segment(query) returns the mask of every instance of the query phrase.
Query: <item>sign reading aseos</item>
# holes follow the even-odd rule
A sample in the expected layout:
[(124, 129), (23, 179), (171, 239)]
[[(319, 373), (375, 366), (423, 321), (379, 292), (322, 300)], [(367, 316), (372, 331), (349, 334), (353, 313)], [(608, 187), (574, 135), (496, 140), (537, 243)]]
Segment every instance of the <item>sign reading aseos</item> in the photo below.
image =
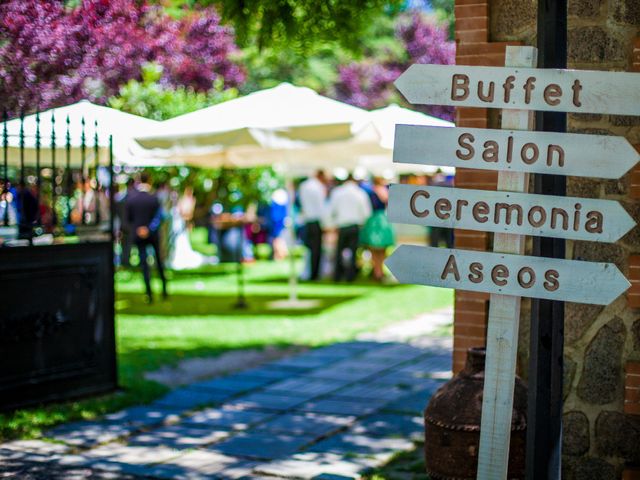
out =
[(619, 178), (640, 160), (640, 153), (623, 137), (597, 135), (467, 128), (451, 128), (411, 125), (396, 125), (393, 159), (397, 163), (407, 163), (448, 166), (467, 168), (607, 178)]
[(569, 112), (602, 113), (636, 115), (640, 112), (640, 84), (636, 73), (519, 68), (414, 64), (396, 80), (395, 85), (411, 104), (427, 104)]
[(631, 286), (614, 264), (543, 258), (499, 253), (483, 252), (405, 245), (400, 245), (385, 262), (391, 271), (401, 283), (418, 284), (500, 294), (606, 305)]
[(634, 226), (635, 222), (617, 201), (520, 193), (399, 184), (390, 186), (388, 217), (392, 222), (493, 232), (607, 242), (615, 242)]

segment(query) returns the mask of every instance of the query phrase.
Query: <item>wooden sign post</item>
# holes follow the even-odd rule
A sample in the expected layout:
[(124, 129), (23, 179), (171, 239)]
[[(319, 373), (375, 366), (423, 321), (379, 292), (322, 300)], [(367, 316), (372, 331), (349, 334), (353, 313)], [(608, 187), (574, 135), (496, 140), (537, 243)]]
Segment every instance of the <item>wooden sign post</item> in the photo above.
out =
[(495, 232), (493, 252), (468, 252), (461, 250), (402, 246), (387, 261), (387, 265), (401, 282), (451, 287), (491, 293), (487, 337), (485, 374), (477, 478), (481, 480), (507, 478), (521, 296), (607, 305), (630, 286), (614, 264), (523, 256), (526, 235), (594, 241), (615, 242), (636, 224), (618, 202), (570, 197), (528, 194), (529, 174), (536, 173), (617, 178), (639, 161), (639, 156), (623, 138), (533, 132), (534, 110), (630, 114), (640, 113), (640, 78), (637, 74), (535, 69), (537, 50), (532, 47), (507, 47), (504, 68), (414, 65), (399, 77), (395, 84), (410, 102), (459, 106), (502, 108), (502, 130), (446, 129), (401, 125), (396, 130), (394, 162), (446, 165), (499, 171), (497, 191), (399, 185), (391, 186), (388, 215), (394, 222)]

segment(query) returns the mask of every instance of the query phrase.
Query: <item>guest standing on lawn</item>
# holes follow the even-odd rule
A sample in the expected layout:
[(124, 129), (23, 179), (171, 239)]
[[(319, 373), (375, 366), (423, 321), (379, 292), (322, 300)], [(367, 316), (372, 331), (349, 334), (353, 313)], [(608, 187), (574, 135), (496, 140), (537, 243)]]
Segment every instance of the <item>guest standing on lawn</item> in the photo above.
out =
[(310, 280), (315, 280), (319, 278), (322, 253), (322, 229), (321, 222), (325, 214), (326, 208), (326, 200), (327, 194), (326, 179), (324, 171), (318, 170), (315, 175), (302, 182), (299, 188), (299, 198), (301, 210), (301, 215), (304, 222), (304, 243), (310, 252), (309, 279)]
[(148, 175), (143, 172), (140, 176), (140, 183), (126, 198), (126, 213), (138, 252), (146, 290), (146, 302), (153, 303), (153, 295), (151, 287), (149, 267), (147, 261), (148, 247), (152, 247), (155, 260), (162, 283), (162, 292), (163, 298), (167, 298), (167, 286), (160, 249), (160, 235), (159, 231), (162, 219), (162, 210), (157, 196), (152, 193)]
[(361, 234), (361, 243), (371, 251), (372, 259), (372, 277), (377, 281), (382, 281), (384, 276), (383, 267), (387, 248), (394, 245), (395, 241), (394, 232), (385, 212), (388, 201), (388, 188), (382, 178), (378, 177), (374, 177), (372, 186), (367, 192), (370, 200), (373, 212), (365, 224)]
[(335, 257), (334, 280), (339, 282), (343, 277), (349, 282), (353, 281), (357, 275), (356, 256), (359, 240), (360, 230), (372, 213), (371, 203), (368, 196), (350, 174), (345, 182), (332, 191), (329, 202), (329, 212), (332, 222), (338, 229), (338, 237)]

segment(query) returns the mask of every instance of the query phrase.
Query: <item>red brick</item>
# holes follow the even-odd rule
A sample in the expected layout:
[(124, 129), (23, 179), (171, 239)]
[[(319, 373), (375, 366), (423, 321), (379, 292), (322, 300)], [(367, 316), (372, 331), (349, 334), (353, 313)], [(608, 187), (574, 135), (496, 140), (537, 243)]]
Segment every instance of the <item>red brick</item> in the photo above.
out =
[[(636, 199), (640, 198), (640, 164), (631, 170), (630, 187), (630, 192), (629, 194), (631, 198), (636, 198)], [(635, 145), (636, 149), (640, 152), (640, 145)]]
[(486, 325), (471, 325), (461, 324), (457, 323), (454, 327), (454, 336), (467, 336), (477, 338), (482, 338), (486, 337)]
[(633, 403), (631, 404), (625, 404), (624, 407), (624, 413), (630, 415), (640, 415), (640, 403)]
[(474, 17), (468, 17), (456, 18), (455, 27), (457, 32), (471, 31), (478, 30), (487, 30), (489, 25), (489, 21), (488, 16), (476, 16)]
[(473, 17), (488, 17), (489, 13), (489, 7), (487, 3), (479, 3), (475, 4), (463, 5), (457, 4), (454, 8), (454, 12), (456, 20), (464, 18)]
[(632, 56), (631, 63), (632, 63), (631, 68), (632, 71), (639, 72), (640, 70), (640, 37), (636, 37), (633, 44)]
[(455, 39), (460, 43), (471, 43), (486, 42), (488, 39), (488, 29), (479, 29), (477, 30), (465, 30), (461, 31), (456, 29), (455, 35)]
[(457, 55), (475, 55), (498, 54), (505, 55), (506, 47), (510, 45), (521, 45), (521, 42), (480, 42), (478, 43), (467, 43), (459, 45), (456, 51)]
[(637, 375), (640, 376), (640, 362), (636, 362), (630, 361), (626, 363), (625, 368), (625, 373), (629, 375), (633, 376)]
[[(464, 292), (456, 292), (456, 299), (461, 298), (459, 299), (476, 300), (489, 300), (489, 295), (485, 293), (481, 292), (470, 292), (466, 291)], [(469, 232), (466, 230), (456, 230), (456, 233), (461, 232)]]
[(475, 128), (488, 128), (488, 119), (472, 119), (470, 120), (464, 120), (457, 122), (456, 121), (456, 126), (460, 127)]
[(477, 66), (504, 66), (504, 54), (498, 53), (500, 54), (483, 54), (461, 55), (456, 56), (456, 64), (460, 65)]
[(488, 5), (489, 2), (486, 0), (455, 0), (455, 4), (456, 6), (469, 5)]
[(640, 255), (633, 255), (629, 257), (629, 279), (631, 286), (627, 292), (628, 305), (633, 308), (640, 308)]

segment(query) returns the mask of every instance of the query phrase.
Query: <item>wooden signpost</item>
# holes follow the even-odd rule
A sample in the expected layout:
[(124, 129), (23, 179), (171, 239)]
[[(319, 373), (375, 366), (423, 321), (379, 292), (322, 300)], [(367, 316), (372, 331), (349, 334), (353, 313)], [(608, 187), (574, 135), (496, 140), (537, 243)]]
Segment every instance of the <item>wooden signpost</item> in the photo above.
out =
[(473, 107), (487, 107), (507, 109), (636, 115), (640, 112), (640, 90), (638, 86), (638, 75), (634, 73), (524, 68), (443, 65), (415, 64), (410, 67), (396, 80), (395, 85), (410, 103)]
[(615, 242), (630, 230), (636, 223), (617, 201), (518, 193), (507, 191), (491, 191), (430, 186), (392, 185), (390, 189), (388, 215), (391, 221), (400, 223), (525, 235), (548, 236), (570, 239), (609, 242)]
[(629, 288), (630, 284), (614, 264), (568, 260), (563, 260), (508, 254), (428, 247), (411, 245), (400, 245), (386, 261), (387, 267), (401, 283), (425, 285), (507, 295), (607, 305)]
[(391, 187), (388, 214), (393, 222), (494, 232), (494, 253), (410, 246), (402, 246), (385, 262), (399, 281), (491, 293), (487, 338), (487, 350), (477, 479), (506, 479), (507, 472), (521, 296), (607, 305), (627, 289), (630, 284), (613, 264), (523, 256), (526, 235), (608, 242), (615, 242), (636, 224), (617, 201), (527, 194), (530, 173), (618, 178), (639, 161), (639, 156), (622, 137), (533, 132), (533, 110), (640, 115), (640, 74), (536, 69), (537, 49), (530, 47), (507, 47), (504, 68), (428, 65), (413, 65), (397, 79), (396, 86), (410, 103), (502, 108), (502, 130), (454, 128), (450, 129), (400, 125), (396, 128), (394, 162), (456, 166), (498, 171), (498, 192), (425, 186), (395, 185)]
[(393, 157), (394, 162), (491, 170), (500, 170), (535, 173), (618, 179), (640, 160), (640, 153), (623, 137), (594, 135), (468, 128), (452, 128), (412, 125), (396, 125)]

